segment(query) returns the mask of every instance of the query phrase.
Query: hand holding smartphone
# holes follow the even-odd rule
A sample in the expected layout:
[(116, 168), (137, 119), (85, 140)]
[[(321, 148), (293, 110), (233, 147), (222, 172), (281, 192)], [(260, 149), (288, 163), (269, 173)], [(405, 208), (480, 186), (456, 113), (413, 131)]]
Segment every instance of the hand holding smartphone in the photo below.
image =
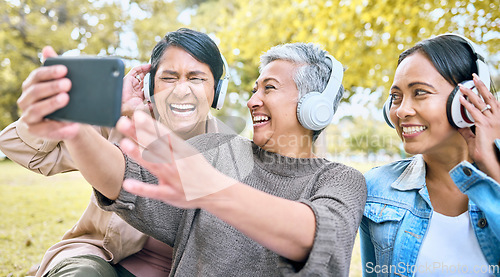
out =
[(68, 105), (48, 115), (47, 118), (63, 121), (70, 121), (102, 126), (114, 127), (120, 116), (121, 112), (122, 89), (123, 85), (124, 69), (124, 65), (121, 59), (113, 57), (103, 57), (87, 56), (69, 57), (62, 56), (47, 58), (43, 65), (48, 66), (58, 64), (65, 65), (68, 69), (67, 78), (71, 80), (72, 86), (68, 93), (70, 99)]

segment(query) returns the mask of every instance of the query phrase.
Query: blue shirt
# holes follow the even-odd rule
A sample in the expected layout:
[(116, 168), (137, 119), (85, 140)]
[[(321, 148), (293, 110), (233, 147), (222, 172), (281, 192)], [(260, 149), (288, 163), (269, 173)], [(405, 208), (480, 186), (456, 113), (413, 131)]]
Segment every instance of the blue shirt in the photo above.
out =
[[(416, 263), (420, 248), (425, 237), (433, 210), (428, 193), (425, 180), (425, 163), (421, 154), (416, 156), (373, 169), (365, 174), (368, 188), (368, 195), (360, 230), (363, 276), (412, 276), (416, 270)], [(450, 171), (450, 176), (460, 190), (469, 197), (468, 212), (480, 247), (487, 261), (490, 265), (489, 272), (500, 277), (500, 184), (479, 170), (468, 162), (463, 161)], [(496, 141), (499, 148), (500, 141)]]

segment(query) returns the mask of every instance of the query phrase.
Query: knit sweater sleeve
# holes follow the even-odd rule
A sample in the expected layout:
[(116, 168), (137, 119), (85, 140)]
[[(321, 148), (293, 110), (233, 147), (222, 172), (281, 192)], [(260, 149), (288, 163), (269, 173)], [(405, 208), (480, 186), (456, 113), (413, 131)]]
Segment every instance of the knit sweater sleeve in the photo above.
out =
[[(116, 213), (128, 223), (136, 229), (169, 245), (174, 246), (177, 230), (185, 210), (174, 207), (160, 201), (135, 195), (121, 189), (119, 196), (116, 200), (112, 201), (94, 189), (97, 201), (100, 207), (107, 211), (112, 211)], [(157, 184), (158, 181), (156, 177), (124, 154), (126, 165), (124, 179), (134, 179), (151, 184)]]
[(313, 246), (308, 258), (304, 264), (298, 265), (284, 258), (280, 258), (280, 268), (283, 276), (348, 276), (351, 257), (357, 231), (361, 221), (367, 193), (365, 178), (359, 171), (338, 163), (332, 163), (327, 165), (317, 178), (312, 188), (311, 194), (298, 200), (310, 207), (314, 213), (316, 221), (316, 228)]

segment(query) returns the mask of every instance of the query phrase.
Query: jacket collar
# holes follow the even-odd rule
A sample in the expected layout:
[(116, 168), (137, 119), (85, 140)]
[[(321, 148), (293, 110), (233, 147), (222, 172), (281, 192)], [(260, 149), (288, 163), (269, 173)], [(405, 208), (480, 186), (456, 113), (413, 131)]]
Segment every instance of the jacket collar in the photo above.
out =
[(404, 191), (423, 188), (425, 185), (425, 177), (426, 175), (425, 162), (422, 155), (418, 154), (419, 155), (415, 155), (410, 163), (398, 178), (398, 179), (394, 181), (391, 185), (391, 187), (397, 190)]

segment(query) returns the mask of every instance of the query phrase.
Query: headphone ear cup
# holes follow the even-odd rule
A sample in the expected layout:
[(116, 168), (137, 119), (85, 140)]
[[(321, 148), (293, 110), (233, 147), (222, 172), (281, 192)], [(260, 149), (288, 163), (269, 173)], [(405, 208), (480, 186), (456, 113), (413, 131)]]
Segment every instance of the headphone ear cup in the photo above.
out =
[(327, 54), (325, 58), (327, 63), (331, 66), (329, 79), (325, 87), (322, 92), (315, 92), (315, 91), (307, 93), (299, 100), (297, 107), (297, 117), (301, 125), (307, 129), (315, 131), (318, 131), (327, 127), (330, 123), (335, 113), (336, 109), (334, 106), (335, 101), (339, 100), (337, 96), (341, 96), (344, 90), (342, 83), (344, 70), (342, 64), (336, 60), (333, 56)]
[(333, 107), (329, 106), (333, 103), (324, 98), (320, 92), (310, 92), (305, 95), (299, 100), (297, 108), (297, 116), (299, 121), (303, 127), (310, 130), (317, 131), (322, 129), (328, 126), (332, 119), (334, 114)]
[[(448, 98), (446, 106), (446, 112), (449, 123), (455, 128), (463, 128), (470, 127), (474, 125), (474, 120), (470, 114), (460, 102), (459, 99), (463, 95), (458, 86), (456, 86), (451, 93)], [(460, 83), (464, 86), (472, 90), (477, 94), (478, 93), (473, 81), (471, 80)]]
[(229, 80), (225, 78), (218, 81), (216, 91), (215, 89), (214, 98), (211, 107), (215, 109), (220, 110), (224, 104), (225, 96), (226, 95), (229, 81)]
[(150, 73), (147, 73), (144, 78), (143, 81), (143, 89), (144, 97), (147, 101), (151, 102), (151, 93), (152, 95), (150, 88), (151, 79), (150, 81), (151, 75)]
[(216, 108), (218, 104), (219, 94), (222, 83), (221, 84), (222, 80), (219, 80), (217, 83), (217, 85), (214, 92), (214, 97), (211, 106), (212, 108), (216, 109)]
[(392, 128), (394, 129), (395, 127), (393, 123), (390, 118), (390, 109), (392, 104), (392, 100), (390, 96), (389, 97), (384, 104), (382, 109), (385, 122)]

